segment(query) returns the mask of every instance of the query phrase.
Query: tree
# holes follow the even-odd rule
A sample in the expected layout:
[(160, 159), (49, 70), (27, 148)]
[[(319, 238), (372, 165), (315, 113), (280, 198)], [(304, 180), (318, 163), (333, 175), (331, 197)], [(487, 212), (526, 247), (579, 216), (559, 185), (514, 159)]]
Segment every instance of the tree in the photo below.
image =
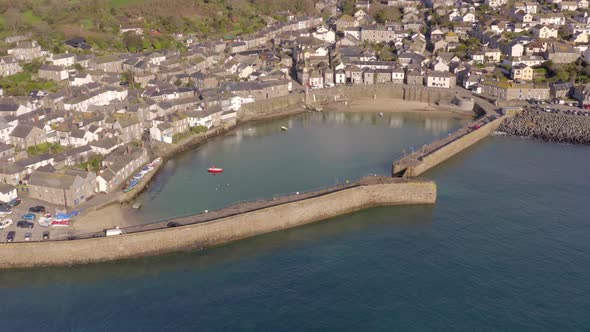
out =
[(381, 24), (386, 22), (387, 20), (385, 11), (382, 9), (380, 9), (375, 13), (374, 18), (376, 21), (376, 22)]
[(143, 46), (143, 42), (142, 38), (133, 32), (126, 32), (123, 37), (123, 42), (128, 51), (134, 52), (138, 52), (142, 50)]
[(555, 78), (559, 81), (565, 82), (569, 80), (569, 75), (567, 71), (566, 71), (562, 68), (557, 68), (556, 72), (555, 73)]
[(342, 4), (342, 10), (344, 14), (347, 14), (352, 15), (354, 12), (354, 7), (353, 0), (344, 0), (344, 1)]

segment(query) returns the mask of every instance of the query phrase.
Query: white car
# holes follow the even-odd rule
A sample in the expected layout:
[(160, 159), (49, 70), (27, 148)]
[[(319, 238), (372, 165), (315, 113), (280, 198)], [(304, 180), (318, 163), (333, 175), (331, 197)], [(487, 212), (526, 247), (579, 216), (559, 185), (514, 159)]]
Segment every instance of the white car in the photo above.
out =
[(0, 222), (0, 229), (3, 229), (8, 227), (13, 224), (13, 223), (12, 219), (5, 219), (1, 221)]

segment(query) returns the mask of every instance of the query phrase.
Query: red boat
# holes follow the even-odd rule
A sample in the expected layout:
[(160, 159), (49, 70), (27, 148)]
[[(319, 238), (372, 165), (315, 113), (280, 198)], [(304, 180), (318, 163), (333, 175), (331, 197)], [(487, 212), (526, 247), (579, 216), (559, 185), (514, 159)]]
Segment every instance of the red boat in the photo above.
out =
[(222, 173), (224, 170), (221, 168), (219, 168), (214, 166), (212, 167), (207, 170), (209, 173), (216, 174)]
[(51, 225), (55, 227), (56, 226), (60, 227), (59, 226), (63, 227), (65, 226), (69, 226), (69, 219), (54, 219), (51, 223)]

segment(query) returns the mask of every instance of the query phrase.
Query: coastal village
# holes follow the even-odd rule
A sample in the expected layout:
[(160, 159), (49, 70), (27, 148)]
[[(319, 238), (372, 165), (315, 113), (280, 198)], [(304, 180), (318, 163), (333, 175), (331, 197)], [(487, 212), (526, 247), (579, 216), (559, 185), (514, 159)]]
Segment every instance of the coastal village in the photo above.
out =
[[(437, 0), (355, 0), (352, 14), (343, 13), (343, 2), (336, 0), (317, 0), (315, 4), (317, 16), (307, 16), (289, 12), (279, 13), (281, 20), (268, 16), (266, 27), (252, 34), (220, 39), (198, 40), (189, 35), (174, 35), (186, 47), (186, 51), (163, 50), (105, 55), (94, 51), (83, 36), (71, 38), (63, 44), (67, 52), (57, 54), (41, 47), (29, 34), (6, 37), (6, 48), (0, 57), (0, 77), (9, 77), (29, 73), (52, 88), (24, 91), (7, 86), (0, 87), (0, 201), (15, 205), (21, 200), (29, 207), (31, 203), (57, 207), (65, 213), (83, 209), (90, 204), (101, 204), (117, 198), (155, 168), (162, 155), (197, 136), (234, 127), (247, 106), (345, 86), (366, 85), (421, 86), (430, 89), (453, 89), (505, 104), (552, 103), (580, 108), (590, 107), (590, 13), (588, 1), (507, 1), (503, 0), (467, 1)], [(150, 32), (139, 26), (130, 26), (120, 31), (140, 38)], [(399, 14), (395, 20), (388, 20), (379, 13), (393, 10)], [(304, 103), (296, 107), (314, 108)]]

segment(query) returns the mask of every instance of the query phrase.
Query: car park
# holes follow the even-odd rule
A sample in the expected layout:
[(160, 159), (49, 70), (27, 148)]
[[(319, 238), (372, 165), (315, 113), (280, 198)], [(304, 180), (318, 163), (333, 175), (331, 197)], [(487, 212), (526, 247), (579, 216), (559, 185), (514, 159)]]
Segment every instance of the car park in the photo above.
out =
[(36, 213), (45, 213), (46, 211), (45, 207), (43, 206), (34, 206), (29, 208), (29, 212)]
[(6, 241), (9, 242), (13, 242), (15, 237), (15, 231), (9, 231), (7, 234)]
[(11, 219), (8, 218), (1, 221), (0, 222), (0, 229), (3, 229), (8, 227), (12, 225), (13, 223), (12, 219)]
[(23, 215), (21, 218), (24, 220), (34, 220), (36, 219), (36, 215), (32, 213), (30, 213)]
[(22, 220), (17, 222), (17, 227), (20, 228), (32, 228), (34, 227), (34, 223), (32, 222), (30, 222)]

